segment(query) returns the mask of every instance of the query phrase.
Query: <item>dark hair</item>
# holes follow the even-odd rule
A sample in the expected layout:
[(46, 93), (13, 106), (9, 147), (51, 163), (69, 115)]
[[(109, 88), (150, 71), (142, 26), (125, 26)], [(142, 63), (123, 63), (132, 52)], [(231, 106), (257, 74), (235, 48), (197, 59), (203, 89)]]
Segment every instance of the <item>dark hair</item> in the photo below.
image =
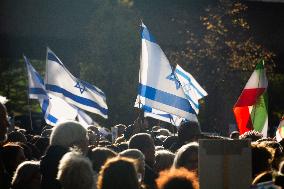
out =
[(98, 174), (101, 168), (107, 160), (113, 157), (117, 156), (117, 153), (110, 149), (103, 147), (97, 147), (91, 150), (93, 151), (90, 154), (90, 159), (91, 159), (94, 171), (96, 171)]

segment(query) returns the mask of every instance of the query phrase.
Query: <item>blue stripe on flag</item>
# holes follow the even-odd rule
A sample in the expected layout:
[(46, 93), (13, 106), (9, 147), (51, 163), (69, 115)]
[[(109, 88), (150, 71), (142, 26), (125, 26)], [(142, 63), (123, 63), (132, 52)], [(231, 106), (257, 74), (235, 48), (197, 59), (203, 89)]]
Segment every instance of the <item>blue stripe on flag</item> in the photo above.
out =
[(102, 107), (95, 102), (89, 99), (82, 97), (81, 97), (70, 92), (58, 86), (49, 84), (46, 84), (46, 89), (54, 92), (63, 94), (64, 96), (73, 100), (74, 101), (83, 105), (91, 107), (99, 110), (102, 114), (107, 115), (107, 112), (108, 110)]
[(49, 99), (44, 99), (43, 101), (42, 108), (42, 112), (44, 116), (45, 116), (49, 103)]
[(190, 78), (184, 73), (177, 69), (175, 69), (175, 72), (183, 77), (190, 82), (191, 85), (197, 92), (201, 97), (205, 97), (204, 96), (192, 83)]
[(49, 58), (47, 59), (55, 62), (61, 65), (62, 65), (60, 61), (56, 56), (55, 54), (50, 51), (48, 51), (47, 57)]
[(140, 84), (139, 87), (139, 93), (141, 96), (160, 103), (168, 105), (173, 107), (190, 113), (195, 114), (195, 112), (191, 106), (187, 99), (179, 97), (163, 91), (147, 86)]
[(94, 92), (95, 92), (99, 95), (101, 95), (105, 100), (105, 94), (101, 91), (100, 91), (94, 86), (85, 81), (81, 80), (79, 81), (85, 85), (85, 87), (86, 87), (93, 91)]
[(50, 114), (48, 114), (47, 119), (48, 120), (53, 123), (55, 123), (53, 124), (57, 123), (58, 119), (56, 118)]
[(36, 94), (39, 95), (37, 94), (47, 95), (46, 92), (43, 88), (29, 88), (29, 94)]
[(165, 114), (167, 113), (163, 114), (159, 114), (155, 113), (152, 112), (152, 108), (148, 106), (144, 105), (143, 104), (142, 109), (146, 112), (148, 112), (159, 116), (171, 119), (173, 119), (173, 118), (171, 114)]
[(198, 105), (200, 104), (196, 104), (189, 95), (185, 94), (185, 95), (190, 102), (191, 102), (198, 110), (200, 106)]
[(156, 41), (154, 37), (152, 37), (154, 36), (150, 34), (149, 30), (145, 27), (142, 26), (141, 38), (144, 39), (145, 39), (151, 42), (156, 43)]

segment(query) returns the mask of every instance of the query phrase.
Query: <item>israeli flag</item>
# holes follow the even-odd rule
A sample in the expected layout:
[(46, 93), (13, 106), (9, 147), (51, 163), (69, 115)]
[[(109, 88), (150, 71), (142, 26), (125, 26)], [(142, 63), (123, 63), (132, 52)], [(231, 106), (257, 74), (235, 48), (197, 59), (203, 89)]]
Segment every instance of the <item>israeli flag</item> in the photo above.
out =
[(45, 89), (45, 86), (43, 80), (39, 74), (33, 67), (30, 63), (28, 59), (24, 56), (24, 58), (26, 65), (28, 74), (29, 86), (29, 98), (32, 99), (38, 99), (39, 102), (45, 119), (46, 123), (50, 125), (55, 126), (57, 125), (59, 121), (68, 120), (74, 120), (77, 115), (77, 108), (70, 105), (68, 103), (61, 99), (48, 93)]
[(107, 107), (105, 95), (100, 89), (92, 85), (73, 76), (67, 69), (56, 55), (48, 48), (47, 51), (46, 76), (46, 90), (68, 102), (84, 110), (95, 113), (102, 116), (102, 117), (107, 118), (108, 107)]
[[(160, 120), (166, 122), (170, 123), (175, 126), (179, 126), (180, 124), (184, 119), (179, 117), (172, 114), (169, 114), (165, 112), (151, 108), (152, 107), (143, 106), (142, 108), (144, 111), (144, 117), (152, 117), (152, 118)], [(196, 122), (198, 121), (196, 120), (195, 120)]]
[(28, 90), (29, 98), (32, 99), (48, 98), (47, 94), (45, 90), (44, 82), (40, 75), (38, 73), (30, 63), (26, 56), (24, 54), (23, 58), (26, 65), (28, 76), (29, 89)]
[(194, 78), (191, 74), (182, 69), (178, 64), (175, 69), (175, 74), (181, 85), (184, 92), (192, 107), (196, 113), (197, 115), (199, 112), (199, 104), (198, 100), (208, 95), (207, 93), (199, 84)]
[(142, 23), (142, 49), (140, 70), (139, 93), (137, 99), (138, 103), (152, 108), (190, 120), (194, 117), (196, 118), (195, 112), (185, 95), (183, 90), (172, 69), (167, 58), (164, 53), (160, 47), (156, 42), (155, 38), (150, 34), (146, 26)]
[(78, 112), (77, 117), (79, 123), (87, 129), (91, 124), (92, 126), (94, 122), (92, 118), (82, 110), (78, 108)]

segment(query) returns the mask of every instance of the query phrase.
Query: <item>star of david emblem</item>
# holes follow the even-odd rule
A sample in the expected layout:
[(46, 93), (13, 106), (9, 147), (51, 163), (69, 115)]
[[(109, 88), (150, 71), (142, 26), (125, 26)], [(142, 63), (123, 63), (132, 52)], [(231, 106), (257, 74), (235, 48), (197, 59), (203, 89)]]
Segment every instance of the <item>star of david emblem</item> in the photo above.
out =
[(177, 91), (181, 86), (180, 82), (178, 80), (173, 72), (168, 76), (165, 78), (175, 82), (176, 87)]
[(81, 94), (83, 94), (83, 93), (85, 90), (85, 85), (81, 83), (80, 83), (78, 80), (76, 84), (77, 85), (73, 86), (79, 89)]

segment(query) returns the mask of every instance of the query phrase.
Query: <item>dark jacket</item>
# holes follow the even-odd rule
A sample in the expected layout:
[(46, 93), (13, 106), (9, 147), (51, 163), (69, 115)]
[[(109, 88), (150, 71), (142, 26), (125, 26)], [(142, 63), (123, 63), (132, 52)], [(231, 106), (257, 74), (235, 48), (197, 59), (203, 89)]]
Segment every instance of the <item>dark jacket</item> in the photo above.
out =
[(59, 189), (61, 188), (60, 184), (58, 180), (56, 180), (58, 169), (59, 162), (63, 156), (64, 154), (68, 152), (68, 148), (63, 147), (59, 146), (50, 146), (47, 151), (45, 156), (41, 159), (40, 163), (40, 167), (42, 175), (41, 188), (44, 189)]

